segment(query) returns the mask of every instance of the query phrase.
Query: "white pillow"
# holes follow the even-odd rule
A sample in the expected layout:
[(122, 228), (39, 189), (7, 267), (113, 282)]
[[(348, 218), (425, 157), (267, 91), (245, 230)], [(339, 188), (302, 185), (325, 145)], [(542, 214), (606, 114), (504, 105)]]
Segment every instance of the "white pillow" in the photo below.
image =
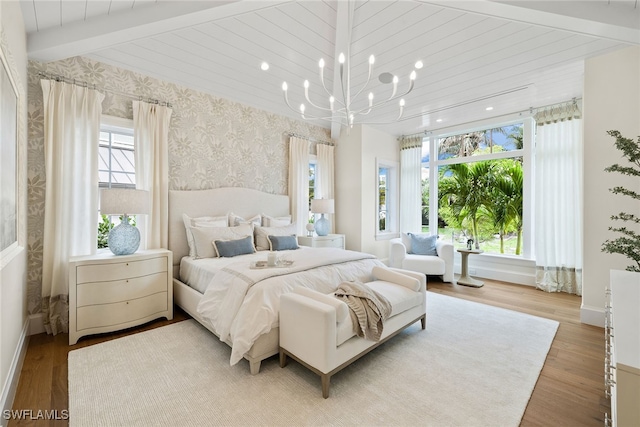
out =
[(253, 244), (253, 226), (250, 224), (242, 224), (235, 227), (192, 227), (191, 229), (194, 238), (195, 258), (213, 258), (218, 256), (213, 243), (214, 240), (237, 240), (248, 236), (252, 236), (252, 246)]
[(291, 215), (284, 216), (280, 217), (272, 217), (266, 214), (262, 214), (262, 226), (267, 227), (277, 227), (286, 226), (291, 224)]
[(296, 231), (297, 233), (295, 222), (286, 226), (278, 227), (263, 227), (259, 226), (255, 227), (254, 231), (255, 239), (255, 246), (257, 251), (266, 250), (270, 250), (270, 242), (268, 238), (269, 235), (278, 236), (285, 236), (296, 235)]
[(256, 225), (260, 227), (262, 219), (260, 213), (250, 218), (246, 219), (232, 212), (228, 214), (229, 220), (229, 226), (237, 226), (243, 223), (252, 223)]
[(190, 217), (186, 214), (182, 213), (183, 221), (185, 226), (187, 241), (189, 248), (189, 256), (195, 257), (195, 251), (193, 235), (190, 228), (197, 227), (228, 227), (228, 215), (220, 216), (206, 216), (194, 218)]

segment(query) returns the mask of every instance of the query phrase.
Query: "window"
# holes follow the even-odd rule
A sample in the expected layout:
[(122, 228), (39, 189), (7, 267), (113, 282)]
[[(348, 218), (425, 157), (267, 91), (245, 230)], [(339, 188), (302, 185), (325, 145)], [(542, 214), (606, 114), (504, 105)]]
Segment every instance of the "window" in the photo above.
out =
[(395, 237), (398, 227), (397, 202), (397, 196), (398, 180), (397, 176), (398, 166), (397, 162), (391, 162), (382, 160), (377, 162), (377, 188), (376, 211), (376, 236)]
[[(468, 239), (472, 239), (486, 253), (529, 256), (531, 243), (523, 238), (529, 222), (524, 206), (528, 204), (525, 196), (529, 194), (528, 184), (530, 180), (526, 173), (529, 162), (529, 144), (525, 129), (530, 129), (531, 123), (517, 122), (489, 128), (431, 136), (423, 147), (423, 201), (423, 232), (430, 232), (432, 223), (437, 229), (437, 234), (452, 241), (456, 248), (466, 247)], [(437, 157), (429, 155), (437, 152)]]
[(127, 188), (135, 188), (135, 170), (134, 147), (133, 126), (130, 120), (104, 116), (101, 125), (99, 148), (99, 186), (102, 188), (122, 187)]
[(386, 197), (389, 180), (389, 174), (390, 172), (388, 167), (379, 167), (378, 194), (378, 232), (384, 232), (388, 230), (386, 221), (387, 213), (387, 208)]
[[(135, 188), (135, 170), (133, 124), (132, 120), (125, 119), (109, 116), (102, 116), (101, 121), (98, 161), (98, 188)], [(117, 225), (120, 221), (119, 217), (114, 215), (99, 215), (97, 248), (104, 248), (108, 246), (108, 235), (112, 225)], [(136, 216), (130, 218), (132, 225), (136, 226)]]
[(309, 164), (309, 222), (315, 222), (315, 215), (311, 211), (311, 202), (315, 197), (315, 191), (316, 165), (317, 167), (315, 155), (312, 155)]

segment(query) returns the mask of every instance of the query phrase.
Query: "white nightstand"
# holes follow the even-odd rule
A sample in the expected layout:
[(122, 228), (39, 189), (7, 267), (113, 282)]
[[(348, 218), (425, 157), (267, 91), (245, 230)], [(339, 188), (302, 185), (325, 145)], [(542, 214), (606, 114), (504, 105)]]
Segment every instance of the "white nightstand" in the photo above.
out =
[(298, 244), (302, 246), (317, 247), (333, 247), (345, 249), (345, 234), (330, 234), (326, 236), (298, 236)]
[(109, 252), (103, 252), (93, 256), (71, 257), (69, 267), (69, 345), (75, 344), (81, 336), (114, 331), (142, 324), (157, 318), (164, 317), (169, 320), (173, 319), (172, 252), (164, 249), (137, 252), (131, 255), (116, 256)]

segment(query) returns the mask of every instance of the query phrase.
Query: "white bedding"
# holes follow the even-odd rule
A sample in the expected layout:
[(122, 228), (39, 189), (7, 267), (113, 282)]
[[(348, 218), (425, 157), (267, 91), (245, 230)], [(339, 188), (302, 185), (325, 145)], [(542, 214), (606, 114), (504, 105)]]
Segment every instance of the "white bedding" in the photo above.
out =
[(231, 365), (236, 364), (259, 337), (278, 325), (280, 295), (300, 286), (311, 288), (327, 294), (332, 291), (343, 281), (355, 280), (370, 281), (373, 266), (383, 266), (382, 262), (369, 254), (333, 248), (305, 248), (291, 251), (280, 251), (279, 255), (293, 262), (292, 267), (263, 269), (259, 270), (249, 268), (251, 262), (266, 259), (266, 252), (261, 252), (228, 259), (219, 263), (215, 261), (210, 264), (215, 271), (198, 306), (198, 311), (209, 323), (220, 339), (232, 342)]

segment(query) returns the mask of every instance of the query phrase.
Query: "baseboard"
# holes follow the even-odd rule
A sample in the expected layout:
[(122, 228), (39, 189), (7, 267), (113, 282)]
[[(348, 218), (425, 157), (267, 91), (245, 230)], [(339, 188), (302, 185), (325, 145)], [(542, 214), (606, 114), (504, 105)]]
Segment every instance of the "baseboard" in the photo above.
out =
[(605, 323), (605, 314), (604, 309), (596, 307), (586, 306), (583, 304), (580, 310), (580, 319), (581, 323), (587, 324), (600, 327), (604, 327)]
[[(6, 411), (10, 411), (12, 408), (18, 385), (21, 371), (28, 346), (29, 338), (29, 333), (28, 335), (30, 320), (26, 319), (21, 332), (19, 341), (11, 363), (8, 375), (2, 390), (1, 402), (2, 414), (4, 415)], [(4, 416), (0, 416), (0, 426), (5, 427), (9, 421)]]
[(34, 335), (46, 332), (45, 331), (43, 317), (42, 313), (38, 313), (29, 316), (29, 335)]

